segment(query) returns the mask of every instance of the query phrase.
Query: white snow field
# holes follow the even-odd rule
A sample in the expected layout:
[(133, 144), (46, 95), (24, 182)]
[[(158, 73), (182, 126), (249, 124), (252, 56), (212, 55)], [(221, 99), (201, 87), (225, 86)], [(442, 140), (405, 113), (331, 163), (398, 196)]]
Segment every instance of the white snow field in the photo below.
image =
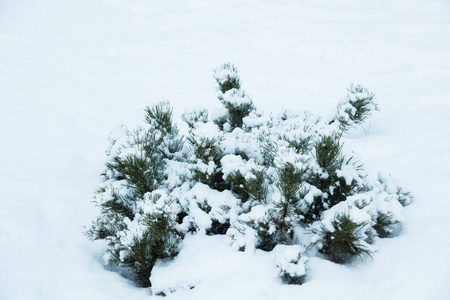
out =
[(180, 126), (179, 116), (184, 109), (194, 105), (218, 107), (211, 69), (225, 62), (236, 63), (245, 88), (256, 105), (266, 111), (279, 112), (281, 108), (306, 109), (318, 114), (329, 115), (352, 82), (360, 82), (375, 93), (381, 109), (363, 129), (358, 128), (345, 135), (345, 147), (354, 151), (370, 173), (380, 170), (390, 173), (413, 192), (416, 200), (404, 210), (403, 231), (396, 237), (378, 240), (373, 258), (348, 266), (339, 265), (315, 257), (308, 261), (308, 281), (301, 286), (282, 285), (274, 275), (273, 257), (261, 251), (252, 254), (233, 251), (223, 236), (188, 236), (179, 257), (166, 268), (173, 268), (169, 277), (162, 267), (154, 277), (155, 285), (185, 284), (187, 288), (168, 295), (167, 299), (437, 299), (450, 299), (450, 110), (450, 0), (298, 1), (229, 1), (72, 0), (0, 0), (0, 300), (26, 299), (147, 299), (155, 296), (116, 273), (104, 269), (102, 259), (105, 247), (101, 242), (89, 242), (82, 233), (98, 212), (91, 200), (106, 160), (107, 137), (111, 130), (123, 123), (132, 128), (142, 123), (144, 107), (164, 99), (170, 100)]

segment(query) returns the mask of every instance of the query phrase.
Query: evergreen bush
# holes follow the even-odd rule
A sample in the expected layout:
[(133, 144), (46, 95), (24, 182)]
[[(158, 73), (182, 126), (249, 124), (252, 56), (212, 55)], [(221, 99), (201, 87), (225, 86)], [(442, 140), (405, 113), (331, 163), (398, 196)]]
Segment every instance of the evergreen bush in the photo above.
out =
[(370, 255), (371, 249), (368, 243), (371, 237), (366, 235), (367, 223), (361, 222), (359, 223), (352, 220), (349, 215), (345, 214), (336, 215), (331, 222), (331, 228), (322, 223), (318, 232), (313, 232), (318, 234), (321, 236), (320, 243), (319, 252), (332, 261), (338, 263), (345, 263), (352, 259), (356, 255), (361, 256), (362, 254), (366, 254)]
[(305, 264), (309, 258), (302, 256), (303, 249), (299, 245), (290, 246), (278, 245), (274, 250), (276, 253), (276, 257), (275, 262), (277, 269), (278, 275), (281, 279), (283, 283), (300, 285), (304, 283), (306, 279), (306, 268)]
[(302, 284), (306, 277), (306, 254), (322, 256), (337, 263), (344, 263), (373, 252), (372, 242), (391, 235), (402, 221), (401, 210), (411, 202), (411, 195), (392, 176), (380, 173), (375, 181), (366, 174), (362, 165), (354, 157), (345, 155), (342, 135), (352, 126), (363, 123), (377, 107), (374, 101), (375, 95), (360, 85), (351, 85), (345, 102), (338, 104), (335, 122), (326, 122), (308, 112), (300, 113), (284, 110), (279, 115), (263, 114), (256, 109), (252, 101), (242, 89), (242, 83), (235, 66), (228, 63), (215, 69), (213, 75), (217, 83), (218, 98), (223, 108), (210, 112), (203, 108), (185, 111), (181, 118), (188, 124), (189, 130), (187, 136), (181, 135), (173, 122), (172, 109), (166, 101), (145, 109), (145, 124), (132, 132), (123, 126), (110, 135), (111, 145), (107, 152), (109, 159), (103, 177), (103, 182), (94, 196), (100, 213), (86, 233), (92, 240), (106, 240), (108, 247), (104, 262), (132, 270), (139, 285), (148, 287), (152, 269), (157, 260), (173, 258), (182, 248), (182, 238), (187, 234), (226, 234), (232, 242), (232, 247), (241, 251), (263, 250), (277, 252), (276, 265), (283, 282), (291, 284)]
[(359, 84), (355, 84), (351, 83), (346, 99), (339, 103), (337, 109), (336, 118), (340, 124), (340, 129), (347, 132), (350, 128), (362, 123), (368, 118), (369, 118), (373, 110), (379, 110), (378, 105), (374, 100), (375, 98), (375, 94), (371, 92), (366, 88)]
[(107, 241), (109, 247), (104, 258), (106, 264), (114, 264), (134, 271), (136, 282), (141, 286), (150, 286), (149, 278), (152, 268), (157, 259), (173, 257), (177, 252), (178, 237), (174, 235), (175, 229), (176, 205), (164, 197), (165, 193), (156, 193), (159, 188), (169, 185), (170, 174), (165, 173), (170, 159), (183, 159), (183, 138), (178, 135), (178, 131), (172, 123), (172, 109), (165, 101), (150, 108), (146, 108), (145, 121), (149, 124), (145, 127), (141, 127), (132, 132), (122, 126), (118, 132), (113, 133), (111, 137), (111, 147), (107, 152), (111, 159), (106, 165), (106, 170), (103, 174), (104, 182), (96, 193), (95, 198), (101, 213), (86, 233), (89, 238), (93, 240), (102, 239)]
[(249, 115), (254, 109), (253, 101), (248, 96), (245, 92), (241, 90), (241, 82), (236, 67), (230, 63), (226, 63), (220, 67), (215, 69), (213, 76), (218, 84), (218, 89), (219, 93), (218, 97), (220, 101), (228, 111), (227, 117), (226, 119), (231, 130), (238, 127), (242, 129), (243, 123), (243, 119)]

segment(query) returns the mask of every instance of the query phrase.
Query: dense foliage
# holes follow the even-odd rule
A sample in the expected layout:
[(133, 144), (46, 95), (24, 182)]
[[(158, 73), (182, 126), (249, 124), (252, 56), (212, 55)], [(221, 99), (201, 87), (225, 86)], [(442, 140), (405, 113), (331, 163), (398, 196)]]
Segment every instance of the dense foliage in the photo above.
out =
[(214, 77), (218, 85), (218, 98), (223, 108), (210, 112), (203, 108), (186, 111), (181, 117), (189, 126), (189, 134), (183, 137), (173, 123), (171, 106), (164, 102), (145, 110), (145, 125), (132, 131), (122, 127), (110, 136), (111, 145), (103, 183), (96, 193), (96, 201), (101, 213), (87, 232), (89, 238), (106, 240), (109, 245), (104, 262), (132, 270), (136, 281), (142, 286), (149, 286), (151, 271), (157, 260), (173, 258), (180, 251), (182, 238), (187, 234), (227, 234), (235, 250), (246, 251), (276, 251), (279, 275), (284, 283), (301, 284), (306, 279), (305, 263), (308, 255), (319, 255), (338, 263), (345, 263), (373, 252), (372, 244), (375, 239), (389, 236), (400, 222), (402, 207), (410, 203), (411, 197), (390, 175), (380, 174), (377, 180), (371, 180), (364, 171), (362, 163), (344, 153), (342, 135), (352, 127), (363, 123), (377, 107), (374, 94), (359, 85), (352, 85), (345, 100), (338, 105), (335, 120), (324, 120), (309, 113), (282, 112), (278, 115), (266, 115), (256, 109), (250, 96), (241, 89), (242, 84), (235, 65), (226, 64), (214, 70)]

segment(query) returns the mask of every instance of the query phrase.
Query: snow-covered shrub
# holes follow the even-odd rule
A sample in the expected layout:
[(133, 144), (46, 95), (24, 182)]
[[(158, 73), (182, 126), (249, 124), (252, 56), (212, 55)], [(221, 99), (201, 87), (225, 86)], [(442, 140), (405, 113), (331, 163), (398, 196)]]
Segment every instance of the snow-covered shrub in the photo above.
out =
[(378, 110), (378, 104), (374, 101), (375, 95), (366, 88), (359, 84), (355, 84), (351, 83), (347, 96), (342, 102), (340, 102), (337, 108), (336, 118), (339, 122), (342, 130), (346, 132), (350, 128), (362, 123), (369, 117), (374, 110)]
[(232, 63), (226, 63), (213, 70), (213, 76), (218, 84), (218, 91), (224, 93), (229, 90), (234, 89), (240, 90), (241, 86), (241, 81), (237, 69)]
[(266, 251), (272, 251), (277, 244), (278, 244), (281, 237), (275, 226), (271, 220), (269, 214), (261, 219), (255, 220), (251, 220), (246, 224), (250, 227), (254, 229), (256, 237), (255, 248), (260, 249)]
[(319, 238), (317, 241), (318, 243), (319, 252), (325, 255), (325, 257), (336, 263), (346, 263), (356, 255), (369, 254), (373, 252), (369, 244), (372, 240), (372, 236), (367, 234), (370, 230), (370, 223), (353, 221), (349, 214), (337, 214), (331, 221), (327, 220), (320, 221), (312, 226), (311, 227), (312, 232), (316, 234)]
[(106, 240), (109, 246), (104, 258), (106, 264), (114, 264), (133, 270), (138, 284), (142, 286), (148, 286), (151, 269), (157, 259), (172, 257), (177, 253), (179, 242), (174, 225), (176, 214), (180, 212), (179, 203), (164, 191), (156, 194), (157, 189), (173, 187), (173, 175), (165, 172), (172, 169), (174, 163), (182, 164), (185, 156), (182, 137), (178, 135), (178, 130), (172, 123), (172, 111), (168, 103), (163, 102), (146, 109), (145, 119), (148, 125), (139, 128), (132, 132), (123, 126), (110, 137), (111, 146), (107, 153), (110, 157), (103, 175), (104, 181), (95, 194), (96, 203), (100, 208), (100, 214), (87, 232), (88, 237), (94, 240), (101, 239)]
[(299, 285), (303, 284), (306, 278), (306, 268), (305, 264), (308, 260), (307, 256), (302, 256), (304, 249), (297, 245), (290, 246), (282, 245), (277, 245), (274, 250), (276, 254), (275, 262), (277, 269), (277, 276), (281, 278), (282, 282), (288, 284), (295, 284)]
[(201, 108), (185, 111), (181, 118), (190, 126), (187, 136), (180, 135), (172, 119), (172, 109), (166, 101), (146, 109), (145, 125), (133, 131), (122, 127), (110, 136), (111, 146), (107, 153), (110, 159), (106, 166), (103, 183), (96, 193), (96, 201), (101, 213), (86, 233), (92, 239), (106, 240), (109, 245), (104, 261), (133, 270), (140, 285), (147, 287), (152, 268), (158, 260), (171, 258), (182, 250), (181, 239), (188, 234), (227, 235), (234, 249), (249, 252), (257, 250), (281, 252), (276, 262), (280, 277), (287, 283), (302, 283), (305, 277), (305, 253), (324, 257), (338, 263), (344, 263), (373, 252), (375, 239), (386, 237), (396, 232), (402, 220), (402, 208), (411, 202), (411, 195), (392, 176), (381, 173), (374, 179), (365, 172), (362, 164), (352, 156), (345, 155), (342, 136), (349, 126), (363, 122), (375, 107), (374, 95), (359, 85), (350, 87), (347, 104), (341, 103), (338, 108), (337, 122), (326, 122), (308, 112), (300, 113), (285, 110), (277, 115), (262, 113), (255, 108), (252, 101), (241, 89), (241, 82), (235, 66), (226, 64), (214, 70), (214, 77), (218, 84), (218, 98), (223, 107), (212, 111)]
[(219, 99), (228, 112), (226, 118), (228, 125), (223, 128), (231, 130), (237, 127), (241, 128), (243, 125), (243, 120), (254, 108), (253, 102), (249, 96), (245, 92), (241, 90), (241, 82), (236, 67), (230, 63), (226, 63), (220, 67), (215, 69), (213, 75), (218, 84)]

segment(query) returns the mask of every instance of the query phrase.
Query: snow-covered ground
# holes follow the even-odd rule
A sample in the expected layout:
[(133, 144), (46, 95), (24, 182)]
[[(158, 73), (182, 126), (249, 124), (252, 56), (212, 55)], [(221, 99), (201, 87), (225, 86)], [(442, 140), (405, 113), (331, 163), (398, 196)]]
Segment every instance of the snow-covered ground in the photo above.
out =
[[(176, 116), (191, 105), (218, 106), (211, 74), (214, 67), (228, 61), (238, 65), (244, 87), (251, 95), (256, 105), (267, 111), (278, 111), (283, 108), (307, 109), (319, 114), (329, 114), (351, 82), (360, 82), (376, 93), (381, 109), (371, 120), (369, 136), (358, 128), (345, 137), (345, 149), (352, 149), (365, 164), (368, 171), (383, 170), (391, 173), (414, 192), (415, 202), (406, 208), (403, 230), (399, 236), (379, 241), (373, 259), (351, 266), (341, 266), (317, 258), (309, 259), (309, 281), (301, 286), (280, 285), (266, 262), (270, 258), (260, 251), (254, 256), (232, 250), (223, 238), (189, 237), (175, 266), (196, 282), (196, 288), (168, 295), (172, 299), (450, 299), (450, 198), (448, 190), (450, 180), (450, 1), (436, 0), (249, 1), (49, 0), (5, 0), (0, 2), (0, 238), (0, 299), (146, 299), (150, 297), (149, 289), (139, 289), (116, 273), (105, 270), (102, 263), (103, 245), (90, 242), (82, 234), (83, 226), (89, 225), (97, 212), (91, 200), (105, 162), (108, 132), (122, 123), (134, 127), (143, 121), (143, 107), (163, 99), (171, 101)], [(222, 261), (214, 260), (212, 253), (221, 253)]]

